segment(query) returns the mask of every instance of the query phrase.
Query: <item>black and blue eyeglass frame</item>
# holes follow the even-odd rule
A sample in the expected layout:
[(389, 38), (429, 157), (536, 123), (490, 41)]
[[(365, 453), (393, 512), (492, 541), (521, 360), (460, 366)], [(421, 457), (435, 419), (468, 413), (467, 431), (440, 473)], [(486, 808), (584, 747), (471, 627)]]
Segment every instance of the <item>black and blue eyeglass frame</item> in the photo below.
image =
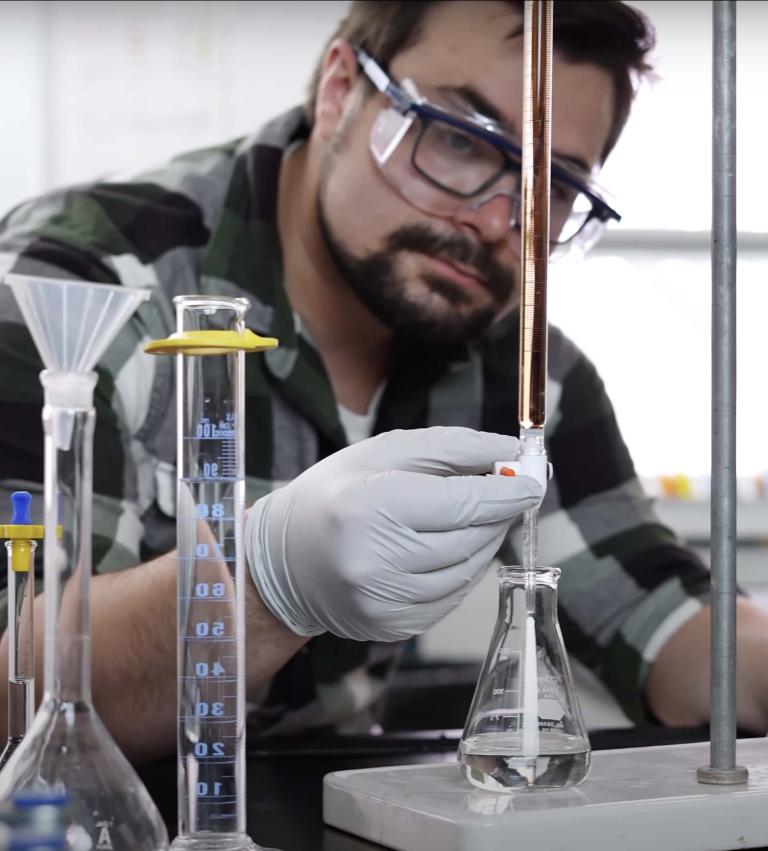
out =
[[(406, 199), (425, 209), (448, 215), (447, 199), (438, 205), (422, 191), (405, 186), (405, 170), (391, 154), (409, 131), (412, 143), (409, 155), (409, 167), (435, 188), (457, 200), (468, 201), (489, 192), (504, 173), (521, 174), (522, 150), (491, 118), (475, 113), (462, 117), (428, 101), (412, 81), (406, 79), (399, 85), (362, 49), (353, 47), (360, 67), (376, 89), (387, 96), (392, 110), (404, 120), (400, 128), (391, 119), (374, 126), (372, 133), (372, 149), (381, 169)], [(592, 245), (609, 220), (620, 221), (621, 217), (596, 191), (594, 187), (554, 160), (551, 165), (553, 242), (561, 246), (577, 238)], [(476, 206), (497, 194), (490, 191)]]

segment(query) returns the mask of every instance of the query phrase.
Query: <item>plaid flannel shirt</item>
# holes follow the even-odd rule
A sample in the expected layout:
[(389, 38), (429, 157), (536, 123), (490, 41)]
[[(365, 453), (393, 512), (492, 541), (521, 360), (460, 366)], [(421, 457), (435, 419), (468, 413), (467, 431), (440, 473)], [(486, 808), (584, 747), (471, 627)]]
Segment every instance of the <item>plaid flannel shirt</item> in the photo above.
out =
[[(280, 348), (246, 360), (247, 499), (259, 498), (347, 443), (334, 396), (321, 360), (286, 298), (276, 216), (278, 181), (283, 155), (310, 132), (298, 108), (271, 122), (255, 137), (180, 156), (161, 168), (125, 178), (60, 190), (16, 208), (0, 224), (0, 272), (37, 273), (152, 289), (152, 298), (141, 306), (98, 365), (94, 459), (93, 564), (95, 573), (129, 568), (175, 547), (176, 450), (173, 359), (145, 356), (142, 344), (175, 331), (173, 296), (200, 293), (245, 297), (252, 305), (245, 322), (255, 332), (280, 338)], [(604, 388), (592, 364), (560, 331), (550, 328), (547, 445), (555, 473), (542, 508), (539, 533), (541, 563), (560, 566), (560, 622), (569, 651), (598, 673), (632, 719), (644, 718), (643, 683), (650, 664), (669, 634), (701, 607), (708, 592), (708, 572), (658, 520), (637, 479)], [(437, 347), (397, 339), (392, 367), (373, 432), (447, 424), (517, 435), (518, 316), (512, 313), (477, 343)], [(397, 645), (351, 642), (328, 634), (312, 639), (265, 687), (251, 720), (265, 732), (289, 732), (319, 725), (351, 732), (367, 728), (397, 656)], [(0, 287), (0, 483), (6, 492), (23, 486), (40, 493), (43, 467), (42, 392), (37, 376), (42, 366), (8, 287)], [(508, 563), (518, 562), (519, 527), (499, 554)], [(0, 615), (5, 623), (5, 596), (3, 592)]]

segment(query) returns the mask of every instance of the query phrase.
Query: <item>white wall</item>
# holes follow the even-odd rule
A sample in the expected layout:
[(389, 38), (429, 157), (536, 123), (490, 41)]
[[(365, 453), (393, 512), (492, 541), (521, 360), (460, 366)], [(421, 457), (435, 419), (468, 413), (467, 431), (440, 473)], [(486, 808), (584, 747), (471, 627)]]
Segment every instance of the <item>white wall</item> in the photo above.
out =
[(268, 119), (303, 100), (305, 86), (325, 41), (349, 4), (345, 0), (240, 2), (236, 0), (106, 0), (97, 3), (87, 0), (0, 3), (0, 127), (7, 131), (0, 138), (0, 210), (47, 188), (88, 180), (105, 173), (151, 165), (177, 153), (252, 132)]
[(21, 0), (11, 0), (0, 4), (0, 214), (18, 200), (42, 192), (48, 183), (46, 164), (46, 91), (44, 82), (46, 65), (45, 44), (45, 19), (42, 2), (25, 2)]
[[(622, 140), (603, 170), (603, 181), (621, 200), (624, 228), (648, 230), (708, 230), (710, 225), (712, 3), (706, 0), (635, 0), (630, 4), (644, 11), (654, 23), (657, 33), (657, 48), (653, 60), (657, 80), (641, 89)], [(752, 0), (737, 3), (738, 171), (738, 218), (741, 231), (767, 232), (764, 199), (765, 190), (763, 146), (764, 121), (762, 105), (768, 85), (768, 62), (765, 50), (765, 34), (768, 29), (768, 1)]]
[[(646, 477), (681, 474), (693, 477), (706, 477), (710, 471), (711, 397), (710, 336), (711, 322), (711, 265), (706, 238), (694, 240), (677, 233), (671, 238), (677, 242), (650, 250), (642, 244), (632, 246), (616, 229), (589, 259), (577, 265), (552, 266), (549, 306), (550, 321), (564, 329), (596, 364), (614, 405), (622, 431), (639, 472)], [(768, 236), (750, 240), (739, 254), (737, 308), (737, 473), (741, 478), (763, 478), (768, 470), (768, 445), (765, 438), (768, 419), (765, 385), (764, 327), (768, 311)], [(647, 241), (654, 235), (645, 233), (641, 235)]]
[[(647, 13), (656, 25), (658, 44), (653, 60), (657, 80), (642, 87), (623, 137), (603, 170), (601, 181), (614, 192), (623, 219), (585, 263), (551, 267), (550, 319), (569, 333), (596, 363), (615, 405), (622, 430), (639, 471), (646, 476), (681, 473), (704, 477), (710, 470), (710, 380), (711, 275), (707, 233), (711, 222), (711, 2), (647, 0), (633, 4)], [(768, 469), (768, 452), (764, 439), (768, 410), (761, 388), (764, 383), (763, 324), (768, 311), (768, 224), (765, 207), (763, 104), (768, 81), (764, 34), (768, 29), (768, 1), (737, 2), (737, 46), (738, 127), (737, 140), (738, 224), (740, 231), (754, 232), (738, 261), (738, 410), (737, 471), (741, 477), (763, 476)]]

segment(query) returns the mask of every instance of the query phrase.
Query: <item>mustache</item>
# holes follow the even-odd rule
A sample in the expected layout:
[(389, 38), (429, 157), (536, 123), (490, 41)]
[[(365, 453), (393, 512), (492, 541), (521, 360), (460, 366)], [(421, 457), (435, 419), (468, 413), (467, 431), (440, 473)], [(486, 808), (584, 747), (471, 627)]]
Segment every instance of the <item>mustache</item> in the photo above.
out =
[(398, 251), (409, 251), (423, 253), (459, 263), (472, 269), (481, 283), (499, 304), (506, 302), (511, 295), (514, 285), (513, 273), (496, 262), (488, 250), (457, 234), (448, 236), (437, 233), (424, 225), (410, 224), (399, 228), (389, 235), (386, 248), (389, 255)]

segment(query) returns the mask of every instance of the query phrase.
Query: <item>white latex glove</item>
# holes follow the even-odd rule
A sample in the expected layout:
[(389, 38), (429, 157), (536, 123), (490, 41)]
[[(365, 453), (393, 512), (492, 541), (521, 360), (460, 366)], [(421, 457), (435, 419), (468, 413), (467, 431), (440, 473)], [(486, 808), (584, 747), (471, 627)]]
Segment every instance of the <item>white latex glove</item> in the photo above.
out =
[(352, 445), (315, 464), (290, 483), (257, 501), (247, 515), (245, 531), (246, 556), (260, 597), (275, 616), (297, 634), (314, 635), (328, 631), (338, 636), (359, 640), (394, 641), (420, 634), (457, 606), (497, 553), (515, 515), (536, 506), (543, 493), (534, 478), (484, 475), (498, 458), (518, 458), (518, 439), (459, 427), (435, 427), (426, 429), (391, 431)]

